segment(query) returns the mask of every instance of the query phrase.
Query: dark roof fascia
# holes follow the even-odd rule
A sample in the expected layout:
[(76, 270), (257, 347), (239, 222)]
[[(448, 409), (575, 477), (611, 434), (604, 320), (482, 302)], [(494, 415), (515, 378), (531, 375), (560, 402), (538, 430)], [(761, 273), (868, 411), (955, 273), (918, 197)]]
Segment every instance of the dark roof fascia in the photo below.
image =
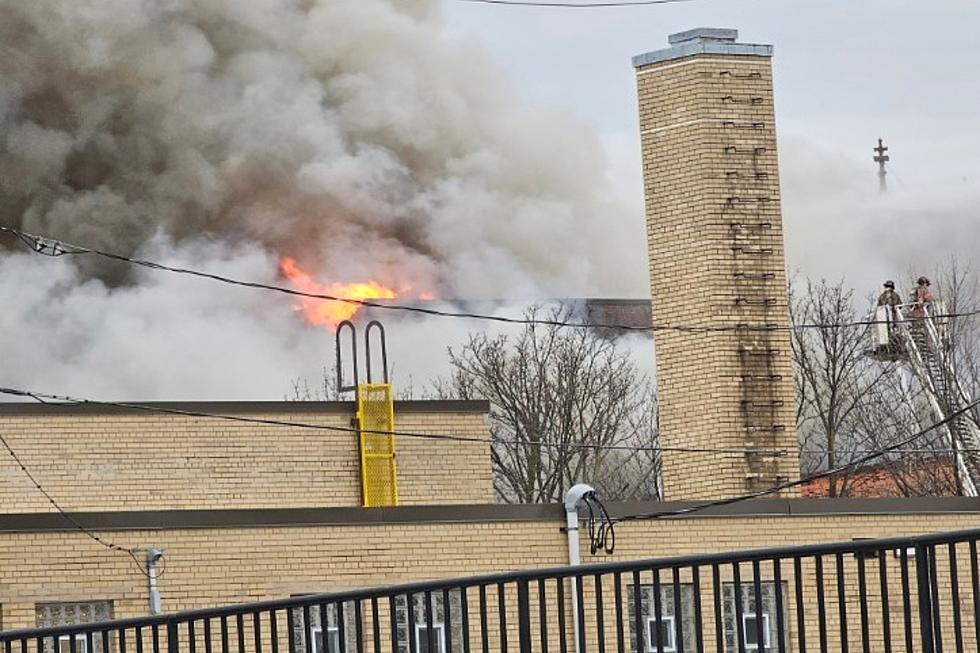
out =
[[(72, 513), (72, 518), (87, 528), (100, 531), (115, 530), (221, 529), (260, 527), (313, 527), (359, 525), (384, 525), (430, 523), (490, 523), (547, 521), (564, 522), (564, 510), (561, 504), (510, 505), (485, 504), (481, 505), (407, 506), (388, 508), (361, 508), (349, 507), (315, 508), (85, 512)], [(980, 498), (954, 497), (924, 497), (903, 499), (784, 499), (756, 500), (712, 508), (672, 519), (693, 519), (770, 517), (857, 516), (966, 513), (980, 515)], [(57, 513), (0, 513), (0, 532), (71, 531), (75, 528)], [(606, 506), (613, 518), (628, 515), (668, 512), (698, 505), (694, 502), (638, 502), (634, 503), (611, 503)]]
[[(325, 402), (311, 401), (200, 401), (178, 402), (141, 402), (131, 401), (126, 403), (167, 410), (222, 414), (351, 414), (357, 410), (354, 402), (334, 401)], [(68, 415), (90, 415), (147, 413), (142, 409), (95, 403), (79, 404), (49, 404), (17, 402), (0, 402), (0, 416)], [(489, 402), (485, 400), (407, 400), (395, 402), (395, 411), (411, 413), (489, 413)]]

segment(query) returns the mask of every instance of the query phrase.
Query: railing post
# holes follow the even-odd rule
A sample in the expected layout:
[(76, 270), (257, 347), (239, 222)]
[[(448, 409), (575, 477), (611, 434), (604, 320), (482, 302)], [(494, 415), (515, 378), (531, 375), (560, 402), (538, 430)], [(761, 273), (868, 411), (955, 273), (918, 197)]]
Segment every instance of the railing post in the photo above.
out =
[(914, 548), (916, 561), (916, 574), (919, 614), (919, 622), (923, 653), (934, 653), (933, 611), (932, 604), (931, 579), (928, 546), (916, 544)]
[(530, 609), (529, 602), (529, 581), (525, 578), (517, 579), (518, 605), (519, 643), (519, 650), (523, 653), (531, 653), (532, 648), (531, 641)]
[(177, 621), (176, 617), (170, 617), (167, 621), (167, 647), (168, 653), (179, 653), (179, 649)]

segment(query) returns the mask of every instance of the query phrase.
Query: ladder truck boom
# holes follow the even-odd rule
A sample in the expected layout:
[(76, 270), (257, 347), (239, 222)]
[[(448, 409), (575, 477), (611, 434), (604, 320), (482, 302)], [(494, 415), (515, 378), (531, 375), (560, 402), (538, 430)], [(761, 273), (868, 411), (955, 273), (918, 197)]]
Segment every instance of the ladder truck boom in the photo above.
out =
[(980, 428), (970, 415), (961, 412), (973, 402), (959, 382), (949, 344), (946, 321), (936, 303), (928, 304), (907, 304), (895, 306), (879, 306), (875, 312), (874, 324), (871, 332), (874, 346), (869, 355), (881, 361), (895, 361), (906, 364), (919, 381), (936, 421), (944, 423), (943, 432), (955, 459), (957, 475), (963, 494), (967, 496), (977, 496), (980, 483)]

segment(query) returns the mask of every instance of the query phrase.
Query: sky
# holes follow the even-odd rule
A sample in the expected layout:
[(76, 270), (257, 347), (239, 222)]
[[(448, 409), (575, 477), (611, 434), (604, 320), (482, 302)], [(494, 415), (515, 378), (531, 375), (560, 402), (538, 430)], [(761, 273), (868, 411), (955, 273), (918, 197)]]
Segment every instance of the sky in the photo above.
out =
[[(789, 270), (815, 278), (842, 279), (872, 292), (883, 276), (900, 277), (911, 269), (930, 269), (952, 254), (967, 262), (974, 260), (980, 240), (980, 132), (974, 124), (980, 111), (980, 3), (966, 1), (710, 0), (652, 6), (588, 9), (511, 7), (449, 1), (444, 4), (447, 30), (456, 38), (480, 42), (497, 69), (528, 102), (568, 114), (600, 135), (616, 185), (634, 215), (642, 215), (642, 188), (632, 55), (667, 47), (667, 34), (702, 26), (737, 28), (742, 42), (772, 44), (781, 177)], [(889, 193), (880, 196), (872, 150), (881, 136), (890, 149)]]
[[(787, 263), (791, 275), (848, 282), (860, 298), (874, 293), (886, 277), (903, 284), (950, 258), (972, 266), (980, 249), (980, 132), (973, 123), (980, 107), (980, 3), (963, 1), (705, 0), (631, 8), (577, 9), (511, 7), (450, 0), (248, 0), (239, 3), (143, 0), (52, 0), (53, 6), (0, 0), (0, 51), (0, 120), (0, 213), (29, 231), (255, 281), (280, 285), (279, 255), (298, 255), (322, 280), (339, 271), (362, 274), (412, 269), (454, 298), (509, 298), (514, 304), (491, 309), (515, 316), (534, 298), (567, 296), (650, 297), (632, 55), (666, 47), (668, 34), (702, 26), (737, 28), (742, 42), (772, 43)], [(43, 259), (20, 249), (0, 253), (0, 358), (5, 364), (0, 385), (115, 399), (282, 399), (294, 378), (315, 379), (333, 355), (333, 334), (302, 322), (289, 298), (143, 270), (131, 271), (121, 284), (83, 259)], [(446, 349), (487, 326), (484, 322), (397, 320), (386, 320), (395, 374), (418, 385), (447, 372)], [(881, 136), (890, 148), (889, 192), (879, 194), (872, 149)], [(47, 116), (22, 103), (34, 86), (64, 99)], [(643, 369), (652, 373), (652, 347), (647, 339), (628, 342)]]

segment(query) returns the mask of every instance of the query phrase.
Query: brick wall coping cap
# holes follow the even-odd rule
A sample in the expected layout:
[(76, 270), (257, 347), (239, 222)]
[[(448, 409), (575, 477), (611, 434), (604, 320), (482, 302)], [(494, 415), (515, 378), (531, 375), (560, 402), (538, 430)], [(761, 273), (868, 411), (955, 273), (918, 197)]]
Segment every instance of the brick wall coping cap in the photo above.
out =
[(636, 68), (655, 63), (670, 61), (697, 55), (755, 56), (760, 57), (773, 57), (773, 45), (737, 43), (732, 39), (716, 37), (703, 34), (704, 31), (728, 35), (735, 30), (715, 30), (711, 28), (699, 28), (670, 36), (671, 47), (637, 55), (632, 58), (632, 64)]
[[(322, 413), (337, 414), (353, 414), (356, 410), (354, 402), (345, 401), (206, 401), (170, 402), (144, 402), (132, 401), (127, 403), (167, 409), (220, 414), (295, 414), (299, 413), (308, 414)], [(44, 404), (33, 402), (0, 402), (0, 416), (39, 415), (45, 416), (66, 414), (73, 415), (125, 413), (147, 413), (139, 409), (100, 404)], [(407, 413), (489, 413), (489, 402), (485, 400), (406, 400), (395, 402), (396, 416), (399, 411)]]
[[(559, 525), (565, 518), (562, 504), (512, 505), (488, 504), (484, 505), (410, 506), (390, 508), (314, 508), (82, 512), (72, 513), (72, 517), (88, 528), (95, 530), (145, 530), (274, 527), (369, 526), (426, 523), (484, 523), (552, 521)], [(710, 519), (714, 518), (900, 515), (957, 513), (980, 513), (980, 498), (954, 497), (923, 497), (895, 499), (761, 499), (713, 508), (675, 519)], [(76, 530), (58, 513), (0, 513), (0, 532), (64, 532)], [(611, 516), (666, 511), (693, 506), (697, 502), (630, 502), (607, 504)]]

